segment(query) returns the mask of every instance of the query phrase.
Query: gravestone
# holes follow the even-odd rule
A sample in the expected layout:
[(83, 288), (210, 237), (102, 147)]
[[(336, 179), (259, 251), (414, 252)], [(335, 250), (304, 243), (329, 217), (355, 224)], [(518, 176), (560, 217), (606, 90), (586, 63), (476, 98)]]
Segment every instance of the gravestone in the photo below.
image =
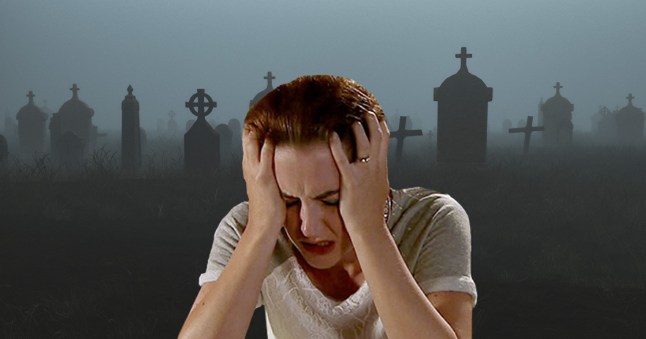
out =
[(6, 167), (8, 160), (8, 144), (6, 138), (2, 135), (0, 133), (0, 169), (2, 169)]
[(45, 150), (46, 124), (48, 117), (34, 102), (34, 95), (31, 90), (27, 95), (28, 99), (28, 103), (20, 109), (16, 116), (16, 120), (18, 121), (18, 133), (19, 149), (21, 153), (31, 154), (38, 153), (43, 153)]
[(545, 129), (543, 135), (543, 142), (545, 146), (554, 147), (558, 147), (567, 146), (572, 144), (573, 126), (572, 121), (572, 114), (574, 106), (570, 101), (561, 95), (560, 90), (563, 86), (558, 81), (555, 86), (556, 94), (550, 98), (542, 105), (541, 109), (543, 113), (543, 124)]
[(437, 144), (437, 158), (439, 162), (456, 163), (481, 163), (486, 161), (487, 139), (487, 126), (488, 104), (492, 99), (493, 90), (489, 87), (479, 78), (468, 71), (467, 64), (467, 59), (473, 56), (467, 53), (466, 47), (461, 47), (461, 53), (454, 56), (461, 60), (461, 66), (457, 73), (449, 77), (438, 87), (434, 89), (434, 101), (438, 101)]
[(220, 161), (221, 165), (228, 166), (232, 163), (232, 140), (233, 136), (232, 132), (229, 127), (225, 124), (218, 124), (215, 128), (215, 132), (218, 134), (219, 138)]
[(141, 133), (139, 114), (139, 102), (133, 94), (133, 89), (130, 84), (127, 89), (128, 93), (124, 98), (121, 105), (122, 113), (121, 149), (121, 154), (122, 170), (132, 173), (137, 172), (141, 166)]
[(203, 89), (198, 89), (196, 93), (192, 95), (188, 102), (185, 103), (185, 107), (189, 109), (191, 113), (197, 116), (197, 120), (190, 129), (184, 136), (184, 152), (185, 170), (192, 172), (198, 172), (207, 173), (212, 172), (219, 167), (220, 158), (219, 143), (219, 136), (204, 118), (218, 105)]
[(55, 140), (55, 144), (51, 145), (56, 149), (56, 160), (65, 168), (72, 169), (76, 169), (81, 166), (85, 153), (85, 142), (72, 131), (67, 131)]
[(641, 108), (635, 107), (632, 102), (635, 97), (631, 93), (625, 98), (628, 99), (628, 104), (617, 112), (616, 117), (618, 141), (624, 145), (641, 145), (644, 139), (644, 113)]
[(266, 94), (270, 92), (273, 88), (272, 80), (275, 79), (275, 78), (270, 70), (265, 77), (263, 78), (267, 80), (267, 85), (265, 89), (256, 94), (252, 100), (250, 100), (249, 107), (251, 107), (256, 103), (262, 99)]
[[(71, 99), (67, 101), (59, 108), (58, 112), (53, 114), (50, 120), (50, 134), (52, 154), (56, 160), (69, 160), (70, 156), (76, 156), (76, 149), (71, 152), (65, 149), (58, 149), (61, 145), (66, 147), (70, 145), (76, 147), (78, 142), (83, 145), (81, 153), (81, 157), (86, 156), (94, 151), (94, 144), (97, 136), (96, 127), (92, 123), (92, 118), (95, 112), (87, 104), (79, 99), (78, 94), (79, 89), (75, 83), (70, 90), (74, 93)], [(59, 139), (69, 132), (77, 138), (74, 143), (69, 135), (64, 142), (59, 142)], [(75, 161), (69, 162), (74, 164)]]
[(169, 119), (166, 130), (166, 135), (170, 138), (175, 138), (177, 135), (177, 131), (178, 127), (177, 122), (173, 119), (176, 115), (176, 113), (172, 110), (168, 113)]
[(524, 140), (523, 155), (527, 155), (529, 150), (530, 143), (531, 133), (537, 131), (544, 131), (544, 127), (540, 126), (532, 126), (533, 122), (533, 116), (528, 116), (527, 118), (525, 127), (519, 128), (511, 128), (507, 131), (510, 133), (525, 133)]
[(407, 116), (400, 116), (398, 130), (390, 133), (390, 139), (396, 139), (396, 151), (395, 156), (397, 163), (401, 162), (403, 151), (403, 146), (405, 138), (413, 136), (419, 136), (423, 135), (422, 130), (406, 130), (406, 124)]

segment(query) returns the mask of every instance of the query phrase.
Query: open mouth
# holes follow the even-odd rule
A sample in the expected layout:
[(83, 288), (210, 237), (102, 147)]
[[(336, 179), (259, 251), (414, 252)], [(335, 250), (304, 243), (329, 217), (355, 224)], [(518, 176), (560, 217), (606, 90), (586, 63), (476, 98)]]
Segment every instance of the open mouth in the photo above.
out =
[(335, 243), (332, 241), (323, 241), (315, 244), (312, 244), (303, 242), (303, 248), (306, 250), (315, 254), (325, 254), (330, 252), (333, 248)]

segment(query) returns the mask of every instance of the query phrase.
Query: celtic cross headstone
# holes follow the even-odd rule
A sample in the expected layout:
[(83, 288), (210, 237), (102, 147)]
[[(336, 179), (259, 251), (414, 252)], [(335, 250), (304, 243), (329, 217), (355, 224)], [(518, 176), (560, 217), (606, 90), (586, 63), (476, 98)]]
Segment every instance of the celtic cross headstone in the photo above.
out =
[(204, 89), (198, 89), (197, 92), (190, 97), (189, 101), (185, 102), (185, 107), (189, 109), (191, 113), (197, 117), (196, 121), (184, 135), (184, 158), (185, 168), (187, 171), (208, 173), (213, 171), (219, 167), (220, 161), (220, 140), (219, 136), (206, 120), (206, 116), (211, 113), (213, 109), (217, 107), (217, 103), (206, 93)]

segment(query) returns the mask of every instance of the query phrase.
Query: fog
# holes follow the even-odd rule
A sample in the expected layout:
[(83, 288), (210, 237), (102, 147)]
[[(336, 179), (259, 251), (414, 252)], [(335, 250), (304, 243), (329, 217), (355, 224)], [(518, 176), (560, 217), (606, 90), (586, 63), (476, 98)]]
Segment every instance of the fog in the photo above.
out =
[(218, 121), (244, 117), (250, 99), (266, 86), (265, 73), (271, 70), (276, 77), (274, 86), (290, 81), (299, 75), (325, 73), (347, 76), (363, 84), (376, 95), (388, 115), (412, 115), (415, 127), (427, 130), (436, 125), (437, 103), (433, 101), (433, 89), (458, 70), (460, 61), (453, 56), (465, 45), (473, 56), (468, 62), (469, 70), (493, 89), (493, 100), (489, 105), (489, 129), (499, 130), (503, 119), (510, 118), (514, 123), (530, 114), (536, 116), (539, 101), (555, 95), (554, 85), (558, 80), (564, 87), (560, 92), (574, 104), (573, 120), (575, 132), (591, 130), (590, 118), (602, 104), (612, 109), (625, 106), (628, 93), (635, 95), (634, 105), (646, 107), (646, 45), (642, 34), (646, 31), (646, 2), (633, 0), (604, 1), (596, 0), (544, 1), (478, 0), (454, 1), (285, 1), (158, 1), (0, 0), (0, 112), (13, 116), (27, 102), (26, 93), (33, 89), (37, 105), (46, 104), (54, 113), (71, 95), (70, 88), (74, 82), (80, 87), (79, 97), (95, 110), (94, 123), (102, 131), (118, 130), (120, 123), (120, 105), (130, 83), (141, 105), (141, 125), (146, 129), (155, 129), (158, 120), (174, 109), (180, 127), (191, 116), (184, 104), (197, 88), (204, 88), (219, 104), (209, 118)]

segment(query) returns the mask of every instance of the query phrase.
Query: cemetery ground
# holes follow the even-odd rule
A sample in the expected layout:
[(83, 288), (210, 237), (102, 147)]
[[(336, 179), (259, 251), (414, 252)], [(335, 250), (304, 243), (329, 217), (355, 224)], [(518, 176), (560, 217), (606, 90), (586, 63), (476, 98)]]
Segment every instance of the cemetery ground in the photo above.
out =
[[(63, 174), (45, 160), (37, 164), (9, 166), (0, 176), (0, 338), (175, 338), (198, 291), (197, 278), (204, 269), (217, 223), (232, 206), (245, 199), (244, 183), (238, 167), (224, 168), (212, 176), (202, 177), (182, 174), (178, 146), (169, 145), (161, 151), (148, 152), (141, 175), (137, 179), (119, 174), (116, 153), (101, 148), (85, 167), (72, 174)], [(643, 306), (646, 302), (646, 208), (646, 148), (578, 147), (556, 154), (536, 148), (524, 159), (518, 147), (490, 147), (487, 165), (472, 167), (441, 166), (412, 155), (390, 169), (391, 187), (425, 186), (450, 194), (466, 208), (471, 222), (473, 253), (472, 269), (479, 295), (473, 318), (474, 338), (646, 338)], [(248, 338), (264, 338), (264, 317), (257, 311)]]

